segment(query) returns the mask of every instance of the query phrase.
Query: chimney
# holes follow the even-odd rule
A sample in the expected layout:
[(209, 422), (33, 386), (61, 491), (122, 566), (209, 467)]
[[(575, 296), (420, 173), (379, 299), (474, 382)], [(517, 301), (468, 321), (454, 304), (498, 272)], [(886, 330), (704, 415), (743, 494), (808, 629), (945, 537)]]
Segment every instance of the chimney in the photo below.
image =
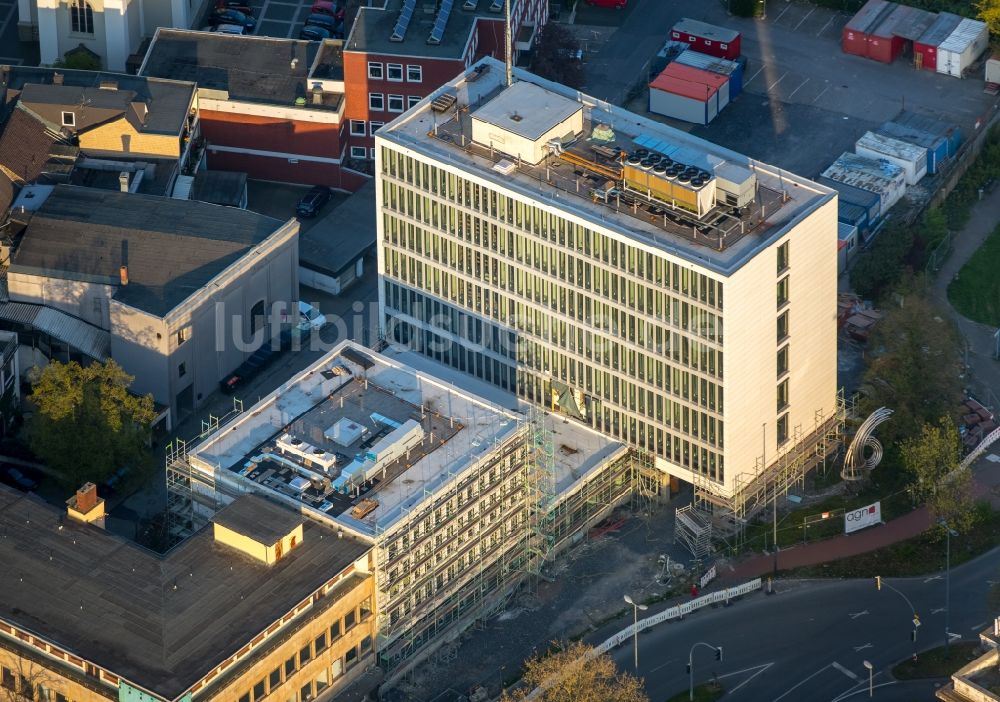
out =
[(120, 191), (124, 193), (129, 193), (129, 173), (126, 171), (121, 171), (119, 174), (119, 181)]
[(64, 75), (61, 73), (55, 72), (52, 77), (52, 85), (63, 85)]
[(104, 528), (105, 514), (105, 501), (98, 496), (96, 484), (89, 482), (79, 488), (74, 495), (67, 500), (67, 513), (70, 518)]
[(127, 286), (129, 282), (128, 269), (128, 265), (121, 265), (120, 268), (120, 284), (123, 286)]
[(312, 101), (313, 105), (323, 105), (323, 90), (313, 89), (312, 93), (313, 99)]
[(88, 482), (79, 488), (76, 493), (76, 507), (79, 512), (87, 513), (97, 505), (97, 488), (94, 483)]

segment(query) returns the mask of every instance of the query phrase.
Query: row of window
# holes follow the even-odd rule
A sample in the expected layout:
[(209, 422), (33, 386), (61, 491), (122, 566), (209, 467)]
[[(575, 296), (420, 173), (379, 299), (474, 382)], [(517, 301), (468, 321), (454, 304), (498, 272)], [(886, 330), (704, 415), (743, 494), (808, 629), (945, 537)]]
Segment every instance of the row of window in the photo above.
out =
[[(519, 247), (513, 229), (558, 246), (540, 247), (551, 257), (561, 253), (573, 252), (652, 284), (658, 289), (667, 289), (718, 310), (723, 308), (723, 283), (684, 266), (567, 220), (550, 209), (526, 203), (390, 149), (382, 147), (383, 190), (385, 206), (418, 221), (455, 235), (477, 246), (514, 257), (527, 254), (523, 239)], [(450, 203), (486, 216), (481, 218), (460, 211)], [(398, 179), (423, 191), (402, 187), (390, 180)], [(549, 265), (557, 271), (561, 270), (550, 257)]]
[(0, 666), (0, 686), (8, 692), (0, 694), (0, 698), (8, 697), (12, 700), (22, 700), (26, 702), (71, 702), (68, 698), (61, 692), (52, 689), (44, 683), (29, 678), (5, 666)]
[[(403, 64), (393, 63), (386, 63), (369, 61), (367, 65), (368, 73), (368, 78), (372, 80), (387, 80), (393, 82), (404, 82), (404, 68)], [(418, 83), (422, 82), (422, 65), (405, 65), (405, 82)]]
[(401, 113), (416, 106), (422, 100), (422, 96), (393, 94), (387, 94), (373, 92), (369, 94), (369, 111), (385, 111)]
[[(631, 412), (606, 405), (598, 399), (585, 395), (584, 415), (576, 415), (595, 428), (623, 442), (638, 446), (666, 459), (683, 468), (702, 474), (713, 481), (724, 482), (724, 458), (722, 454), (699, 445), (694, 441), (672, 435), (669, 430), (653, 425)], [(469, 357), (468, 366), (460, 369), (495, 384), (499, 384), (494, 378), (498, 368), (517, 377), (509, 388), (530, 401), (548, 407), (557, 408), (553, 381), (522, 367), (508, 366), (506, 362), (485, 358), (482, 351), (466, 349), (460, 344), (452, 343), (431, 331), (397, 319), (391, 322), (394, 338), (401, 343), (408, 343), (412, 349), (458, 369), (460, 360)], [(471, 363), (474, 355), (477, 362)], [(718, 430), (721, 436), (721, 421)]]
[(776, 409), (778, 416), (776, 426), (776, 440), (779, 447), (789, 439), (789, 416), (787, 410), (790, 402), (789, 391), (789, 380), (786, 376), (789, 368), (789, 344), (785, 343), (789, 334), (789, 311), (781, 309), (789, 302), (789, 277), (786, 273), (789, 267), (789, 242), (785, 241), (777, 248), (776, 265), (779, 277), (776, 287), (777, 306), (779, 311), (777, 322), (777, 341), (778, 345), (776, 366), (777, 374)]
[[(373, 121), (367, 122), (363, 120), (355, 120), (351, 119), (349, 128), (351, 136), (363, 137), (370, 136), (374, 137), (375, 133), (385, 124), (381, 121)], [(375, 158), (373, 153), (372, 158)]]

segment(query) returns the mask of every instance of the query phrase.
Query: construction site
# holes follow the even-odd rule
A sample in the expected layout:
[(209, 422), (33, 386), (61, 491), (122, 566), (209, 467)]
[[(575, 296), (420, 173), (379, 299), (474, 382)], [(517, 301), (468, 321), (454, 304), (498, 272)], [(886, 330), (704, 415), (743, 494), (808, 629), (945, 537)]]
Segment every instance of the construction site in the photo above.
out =
[(375, 559), (379, 661), (390, 671), (403, 672), (477, 621), (502, 612), (516, 591), (544, 579), (554, 558), (620, 505), (639, 495), (655, 496), (660, 482), (652, 465), (629, 448), (575, 422), (537, 410), (514, 412), (351, 342), (346, 342), (193, 446), (176, 441), (167, 458), (167, 477), (174, 531), (180, 536), (198, 529), (220, 509), (243, 493), (254, 492), (296, 508), (303, 514), (370, 543)]

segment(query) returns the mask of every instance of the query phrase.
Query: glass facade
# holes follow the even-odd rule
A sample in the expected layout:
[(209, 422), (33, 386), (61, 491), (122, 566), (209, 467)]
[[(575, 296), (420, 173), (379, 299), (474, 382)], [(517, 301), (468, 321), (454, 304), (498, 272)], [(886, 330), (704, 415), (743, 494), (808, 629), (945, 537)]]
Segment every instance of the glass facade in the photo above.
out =
[(389, 337), (551, 409), (574, 416), (606, 434), (642, 448), (713, 481), (723, 482), (723, 282), (656, 254), (581, 225), (551, 211), (520, 200), (382, 146), (383, 289)]

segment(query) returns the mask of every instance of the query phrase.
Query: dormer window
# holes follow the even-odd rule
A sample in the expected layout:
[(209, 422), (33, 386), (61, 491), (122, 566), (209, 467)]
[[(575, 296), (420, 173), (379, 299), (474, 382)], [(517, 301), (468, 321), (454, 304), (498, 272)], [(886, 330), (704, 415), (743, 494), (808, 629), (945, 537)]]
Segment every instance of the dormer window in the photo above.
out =
[(69, 127), (75, 127), (75, 114), (72, 112), (63, 111), (61, 114), (62, 126)]

